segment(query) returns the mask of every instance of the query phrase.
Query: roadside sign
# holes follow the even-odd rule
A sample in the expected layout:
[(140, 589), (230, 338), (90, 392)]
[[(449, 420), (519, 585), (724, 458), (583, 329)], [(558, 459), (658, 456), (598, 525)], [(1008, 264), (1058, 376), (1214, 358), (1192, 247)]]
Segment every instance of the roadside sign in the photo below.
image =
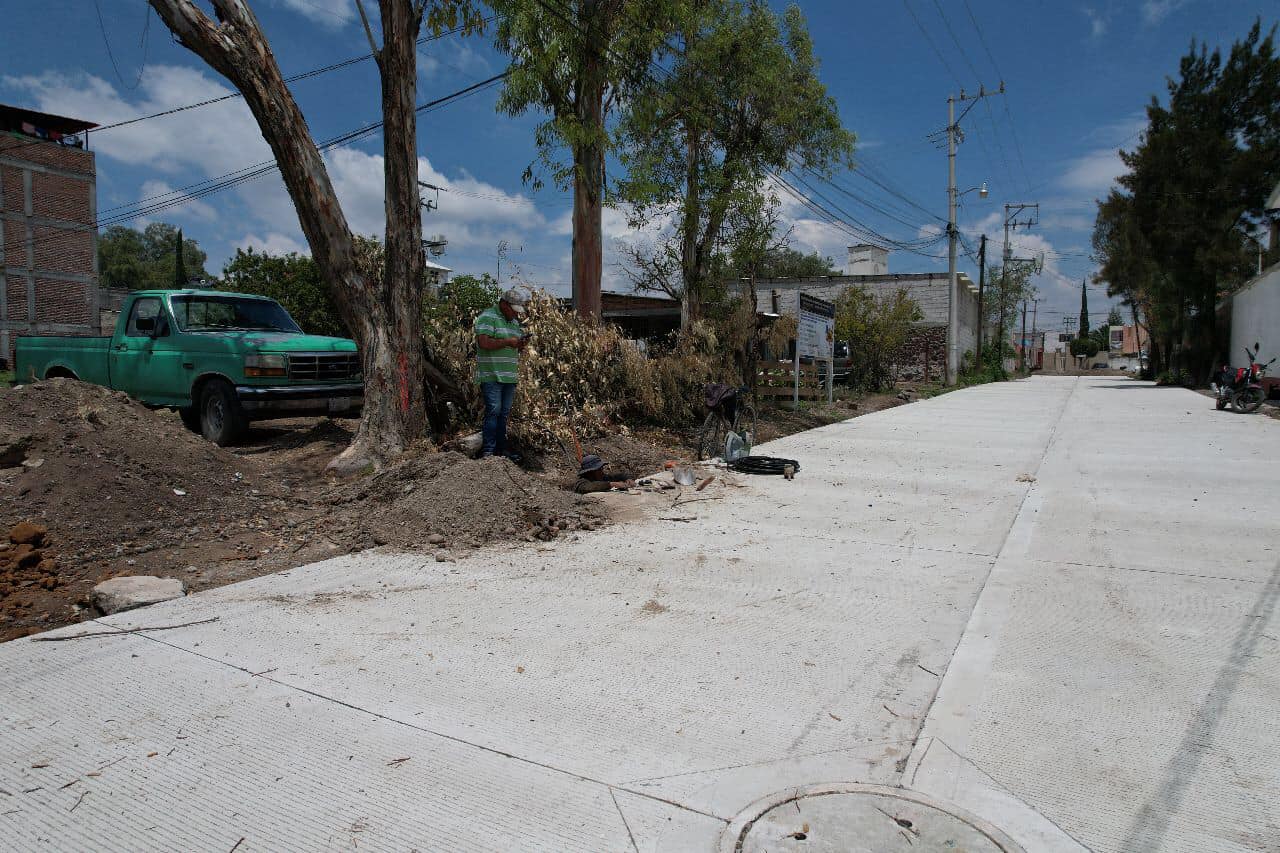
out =
[(794, 365), (795, 385), (793, 395), (793, 406), (799, 408), (799, 389), (800, 359), (805, 358), (827, 362), (826, 374), (827, 396), (829, 403), (833, 396), (835, 304), (803, 293), (798, 293), (797, 334)]
[(831, 361), (833, 357), (835, 315), (835, 303), (800, 293), (799, 298), (797, 350), (800, 357), (824, 361)]

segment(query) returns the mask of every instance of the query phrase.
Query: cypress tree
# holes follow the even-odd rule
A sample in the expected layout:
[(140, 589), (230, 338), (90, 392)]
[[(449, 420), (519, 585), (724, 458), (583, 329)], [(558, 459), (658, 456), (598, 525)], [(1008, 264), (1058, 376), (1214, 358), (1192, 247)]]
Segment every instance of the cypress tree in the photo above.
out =
[(175, 248), (176, 254), (174, 280), (174, 286), (180, 289), (188, 286), (183, 250), (184, 246), (183, 231), (179, 229), (176, 236), (176, 244)]

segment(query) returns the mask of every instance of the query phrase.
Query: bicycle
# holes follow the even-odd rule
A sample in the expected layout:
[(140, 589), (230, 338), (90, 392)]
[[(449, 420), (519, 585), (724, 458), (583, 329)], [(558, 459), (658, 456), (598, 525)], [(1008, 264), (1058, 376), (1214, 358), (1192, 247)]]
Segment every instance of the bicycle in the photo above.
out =
[(756, 431), (756, 410), (746, 399), (749, 389), (746, 385), (735, 389), (718, 383), (705, 387), (704, 402), (709, 411), (699, 431), (696, 449), (698, 461), (725, 457), (730, 432), (735, 433), (745, 445), (745, 451), (749, 453)]

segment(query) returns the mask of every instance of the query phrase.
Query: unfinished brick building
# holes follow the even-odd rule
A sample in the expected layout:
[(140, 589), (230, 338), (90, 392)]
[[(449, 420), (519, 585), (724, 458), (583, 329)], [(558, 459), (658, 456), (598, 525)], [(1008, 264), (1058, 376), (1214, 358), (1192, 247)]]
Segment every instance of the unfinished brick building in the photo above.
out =
[(87, 121), (0, 105), (0, 356), (12, 364), (16, 337), (25, 334), (98, 335), (97, 277), (96, 178), (94, 155), (85, 145), (85, 132), (96, 125)]

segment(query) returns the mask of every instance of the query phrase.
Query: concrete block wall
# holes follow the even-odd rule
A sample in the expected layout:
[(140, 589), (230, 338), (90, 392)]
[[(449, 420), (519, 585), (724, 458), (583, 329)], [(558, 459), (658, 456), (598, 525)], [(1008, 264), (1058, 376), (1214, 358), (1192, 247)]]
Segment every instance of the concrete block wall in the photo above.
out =
[(0, 135), (0, 351), (11, 363), (18, 334), (98, 334), (97, 282), (96, 175), (93, 152), (8, 132)]

